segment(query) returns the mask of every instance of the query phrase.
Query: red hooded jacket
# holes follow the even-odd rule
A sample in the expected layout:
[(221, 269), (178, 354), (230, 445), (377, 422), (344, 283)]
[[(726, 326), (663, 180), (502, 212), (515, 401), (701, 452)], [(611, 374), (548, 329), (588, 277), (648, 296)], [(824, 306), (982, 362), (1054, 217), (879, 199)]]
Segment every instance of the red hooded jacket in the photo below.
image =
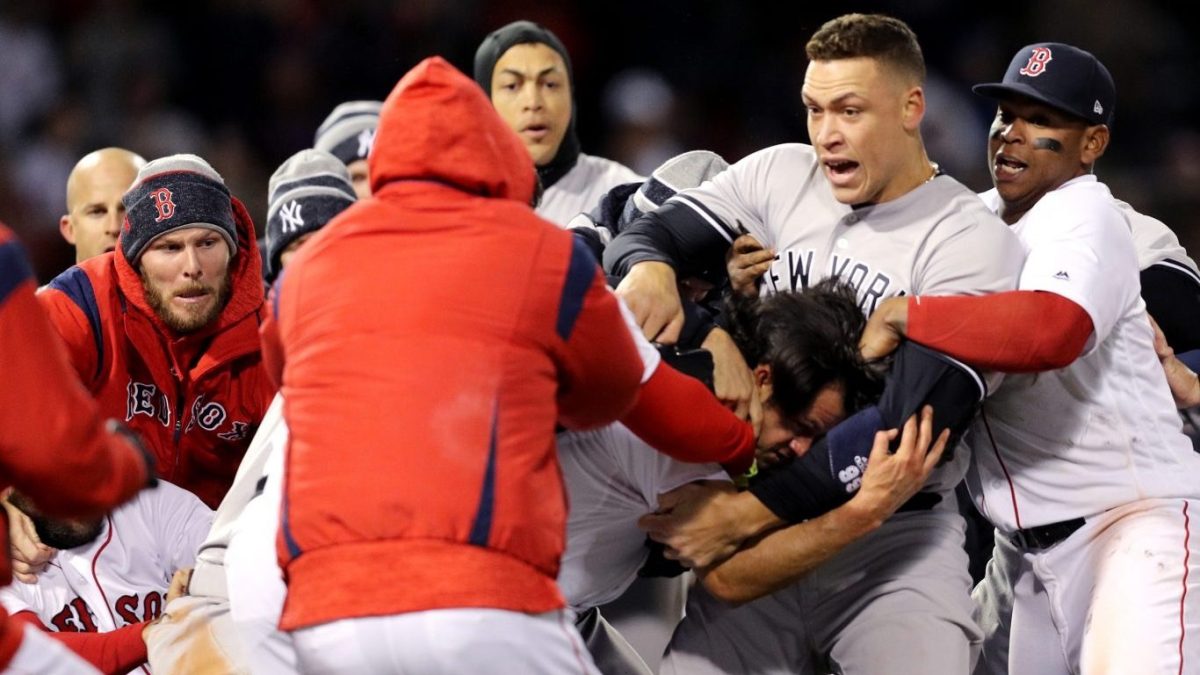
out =
[(264, 356), (280, 376), (290, 436), (278, 550), (289, 585), (281, 626), (288, 630), (342, 618), (385, 615), (439, 608), (484, 607), (538, 613), (564, 606), (555, 581), (565, 537), (566, 501), (554, 444), (556, 419), (573, 428), (595, 427), (615, 420), (634, 402), (642, 370), (640, 358), (594, 258), (570, 234), (535, 216), (529, 204), (535, 186), (531, 157), (475, 83), (438, 57), (423, 61), (402, 79), (385, 103), (369, 163), (374, 196), (343, 211), (302, 248), (273, 289), (271, 317), (263, 324)]
[[(142, 454), (121, 435), (105, 430), (98, 406), (78, 382), (67, 361), (67, 355), (34, 297), (34, 276), (22, 249), (10, 231), (0, 224), (0, 372), (4, 385), (0, 390), (0, 490), (14, 485), (44, 512), (55, 517), (91, 517), (104, 512), (133, 496), (146, 484), (147, 474)], [(4, 670), (21, 641), (21, 624), (10, 622), (0, 607), (0, 672)], [(12, 579), (8, 556), (6, 511), (0, 511), (0, 586)]]
[(265, 309), (260, 261), (252, 222), (241, 202), (233, 198), (233, 209), (238, 228), (238, 251), (230, 263), (232, 293), (225, 308), (210, 326), (182, 337), (166, 326), (148, 304), (138, 271), (125, 258), (121, 248), (70, 267), (37, 293), (67, 347), (76, 373), (100, 403), (102, 414), (120, 419), (140, 434), (157, 459), (160, 476), (192, 492), (215, 509), (231, 484), (238, 465), (276, 390), (262, 367), (258, 329)]

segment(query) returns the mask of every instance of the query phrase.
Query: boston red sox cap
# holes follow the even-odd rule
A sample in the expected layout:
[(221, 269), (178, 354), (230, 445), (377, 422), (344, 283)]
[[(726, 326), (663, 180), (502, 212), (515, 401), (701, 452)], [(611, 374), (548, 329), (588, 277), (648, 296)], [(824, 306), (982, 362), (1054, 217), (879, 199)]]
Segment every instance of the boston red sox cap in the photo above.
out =
[(974, 93), (993, 99), (1002, 99), (1012, 94), (1022, 95), (1083, 119), (1090, 124), (1112, 125), (1115, 103), (1115, 86), (1109, 71), (1093, 54), (1068, 44), (1047, 42), (1025, 46), (1014, 56), (1001, 83), (976, 84), (973, 88)]

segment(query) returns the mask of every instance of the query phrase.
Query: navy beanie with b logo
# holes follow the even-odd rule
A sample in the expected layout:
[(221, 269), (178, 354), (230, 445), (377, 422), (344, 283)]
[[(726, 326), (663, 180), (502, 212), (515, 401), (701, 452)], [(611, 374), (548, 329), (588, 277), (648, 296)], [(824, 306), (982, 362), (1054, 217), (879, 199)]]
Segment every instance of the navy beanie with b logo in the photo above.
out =
[(140, 170), (133, 186), (122, 198), (127, 213), (119, 244), (126, 259), (135, 267), (150, 241), (168, 232), (187, 227), (204, 227), (219, 233), (230, 247), (231, 256), (237, 253), (237, 232), (229, 191), (220, 175), (203, 158), (190, 154), (177, 154), (158, 159), (148, 163)]

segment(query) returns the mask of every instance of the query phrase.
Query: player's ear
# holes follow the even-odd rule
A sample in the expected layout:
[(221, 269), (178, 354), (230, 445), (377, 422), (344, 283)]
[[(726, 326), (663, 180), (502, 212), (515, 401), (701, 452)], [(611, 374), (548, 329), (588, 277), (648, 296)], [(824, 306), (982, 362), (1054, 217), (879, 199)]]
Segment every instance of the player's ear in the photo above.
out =
[(918, 131), (926, 109), (926, 105), (923, 88), (919, 86), (909, 87), (905, 94), (902, 103), (902, 123), (906, 131), (913, 132)]
[(1110, 140), (1110, 132), (1107, 125), (1094, 125), (1086, 128), (1082, 139), (1081, 162), (1085, 165), (1089, 166), (1095, 163), (1105, 152)]
[(63, 238), (71, 245), (75, 245), (75, 237), (69, 215), (63, 215), (60, 219), (60, 232)]
[(760, 400), (765, 401), (770, 398), (772, 391), (772, 373), (771, 366), (767, 364), (758, 364), (753, 371), (754, 384), (759, 388)]

